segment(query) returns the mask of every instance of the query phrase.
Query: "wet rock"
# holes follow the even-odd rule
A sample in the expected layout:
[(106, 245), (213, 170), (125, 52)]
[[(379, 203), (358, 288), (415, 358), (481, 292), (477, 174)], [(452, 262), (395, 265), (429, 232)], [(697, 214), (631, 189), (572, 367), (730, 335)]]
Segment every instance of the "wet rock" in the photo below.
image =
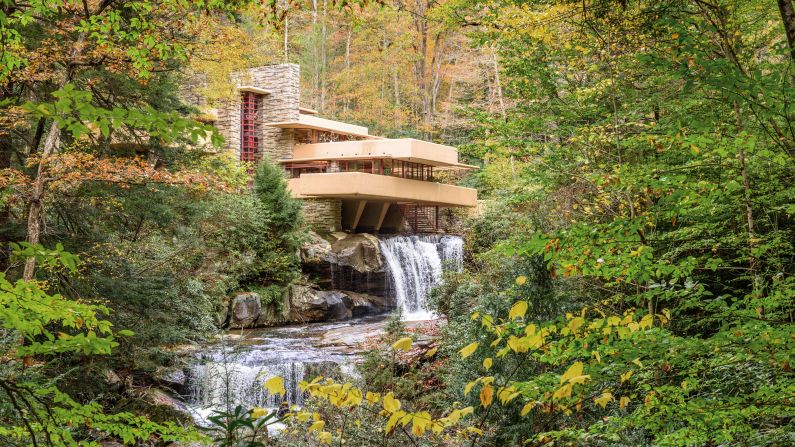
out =
[(369, 315), (381, 314), (394, 307), (389, 305), (389, 300), (383, 297), (353, 292), (345, 292), (346, 296), (351, 300), (350, 308), (352, 317), (356, 318)]
[(350, 318), (350, 312), (343, 299), (344, 295), (336, 291), (319, 291), (306, 286), (291, 286), (290, 295), (290, 302), (291, 306), (290, 313), (295, 315), (297, 321), (329, 321), (340, 320)]
[(392, 308), (386, 298), (342, 290), (319, 290), (307, 285), (292, 285), (288, 289), (284, 299), (280, 306), (265, 306), (253, 326), (258, 327), (266, 327), (287, 324), (311, 322), (339, 321), (362, 316), (380, 314)]
[(187, 386), (187, 377), (183, 369), (174, 367), (173, 368), (161, 367), (156, 370), (153, 375), (153, 379), (166, 387), (174, 390), (180, 393)]
[(336, 264), (343, 267), (350, 267), (360, 273), (366, 273), (383, 271), (384, 267), (379, 241), (375, 236), (365, 233), (359, 233), (357, 234), (349, 234), (335, 241), (331, 246), (332, 263)]
[(229, 326), (233, 328), (238, 328), (247, 327), (253, 324), (259, 317), (262, 309), (259, 294), (252, 292), (244, 292), (236, 294), (232, 299), (231, 304)]

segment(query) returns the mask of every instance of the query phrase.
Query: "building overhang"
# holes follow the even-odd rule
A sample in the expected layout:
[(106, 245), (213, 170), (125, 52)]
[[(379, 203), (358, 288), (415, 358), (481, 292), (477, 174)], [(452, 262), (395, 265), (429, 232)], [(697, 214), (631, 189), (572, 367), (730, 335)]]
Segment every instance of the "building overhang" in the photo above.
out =
[(258, 87), (250, 86), (238, 86), (237, 89), (241, 92), (247, 92), (264, 95), (268, 95), (272, 93), (271, 92), (267, 90)]
[(281, 128), (300, 129), (317, 130), (351, 136), (366, 139), (381, 139), (381, 137), (369, 135), (367, 127), (354, 125), (342, 122), (322, 118), (309, 114), (302, 113), (298, 115), (298, 120), (279, 122), (264, 123), (265, 126)]
[(477, 207), (477, 191), (474, 189), (445, 184), (380, 175), (355, 172), (333, 173), (302, 174), (299, 178), (290, 179), (288, 183), (292, 196), (298, 198), (334, 198), (399, 203), (410, 203), (430, 206), (453, 207)]
[(453, 147), (407, 138), (405, 139), (388, 139), (361, 141), (353, 141), (307, 144), (299, 144), (295, 146), (292, 159), (280, 161), (284, 163), (336, 160), (378, 159), (392, 159), (405, 161), (443, 168), (477, 169), (477, 166), (469, 165), (458, 162), (458, 151)]

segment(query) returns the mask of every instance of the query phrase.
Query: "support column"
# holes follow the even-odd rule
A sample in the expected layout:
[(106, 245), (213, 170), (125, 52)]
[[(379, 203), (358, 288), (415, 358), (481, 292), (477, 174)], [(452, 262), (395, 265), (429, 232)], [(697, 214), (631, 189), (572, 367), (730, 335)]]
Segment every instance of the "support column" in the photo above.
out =
[(391, 204), (388, 202), (386, 202), (382, 204), (382, 209), (381, 209), (377, 223), (375, 227), (375, 231), (380, 231), (381, 227)]
[(351, 230), (355, 231), (358, 226), (361, 217), (365, 208), (367, 201), (365, 200), (360, 200), (357, 205), (356, 213), (352, 224)]

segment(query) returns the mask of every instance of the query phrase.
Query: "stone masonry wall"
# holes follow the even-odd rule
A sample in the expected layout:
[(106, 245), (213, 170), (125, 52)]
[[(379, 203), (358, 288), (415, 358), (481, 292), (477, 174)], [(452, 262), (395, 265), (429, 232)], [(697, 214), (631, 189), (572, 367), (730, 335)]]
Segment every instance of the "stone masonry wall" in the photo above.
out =
[(304, 216), (307, 222), (312, 229), (319, 232), (327, 232), (340, 231), (341, 227), (341, 212), (342, 204), (340, 199), (302, 199), (302, 207)]
[[(299, 119), (300, 71), (298, 64), (279, 64), (253, 68), (238, 76), (236, 83), (240, 86), (253, 86), (271, 92), (261, 97), (260, 124), (272, 122), (295, 121)], [(224, 138), (228, 149), (233, 151), (238, 159), (240, 155), (240, 140), (241, 112), (240, 98), (236, 97), (219, 107), (217, 127)], [(260, 156), (266, 156), (275, 161), (291, 157), (295, 139), (293, 130), (261, 126)]]

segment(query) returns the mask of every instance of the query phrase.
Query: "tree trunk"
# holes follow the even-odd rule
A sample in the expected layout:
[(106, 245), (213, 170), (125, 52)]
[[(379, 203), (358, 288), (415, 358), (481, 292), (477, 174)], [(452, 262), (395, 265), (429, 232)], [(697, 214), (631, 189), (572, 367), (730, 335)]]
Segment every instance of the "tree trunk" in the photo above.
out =
[(321, 27), (321, 54), (320, 77), (319, 111), (323, 111), (325, 107), (326, 85), (327, 63), (327, 22), (328, 0), (323, 0), (323, 11)]
[(793, 0), (777, 0), (778, 5), (788, 43), (790, 51), (790, 56), (793, 62), (795, 62), (795, 8), (793, 5)]
[(507, 117), (507, 115), (503, 97), (503, 93), (501, 85), (500, 75), (498, 61), (498, 56), (496, 50), (494, 50), (492, 61), (493, 63), (495, 86), (495, 90), (500, 110), (501, 115), (504, 121)]
[[(44, 212), (42, 200), (44, 195), (46, 178), (45, 173), (50, 156), (54, 153), (59, 142), (62, 131), (54, 120), (50, 125), (43, 147), (39, 154), (38, 165), (36, 171), (36, 176), (33, 187), (33, 192), (29, 202), (27, 225), (27, 242), (37, 245), (40, 241), (42, 220)], [(81, 33), (75, 43), (70, 59), (66, 64), (66, 68), (57, 88), (62, 88), (71, 81), (74, 70), (74, 61), (81, 54), (85, 35)], [(26, 260), (22, 279), (31, 280), (35, 274), (36, 261), (35, 257), (31, 257)]]

